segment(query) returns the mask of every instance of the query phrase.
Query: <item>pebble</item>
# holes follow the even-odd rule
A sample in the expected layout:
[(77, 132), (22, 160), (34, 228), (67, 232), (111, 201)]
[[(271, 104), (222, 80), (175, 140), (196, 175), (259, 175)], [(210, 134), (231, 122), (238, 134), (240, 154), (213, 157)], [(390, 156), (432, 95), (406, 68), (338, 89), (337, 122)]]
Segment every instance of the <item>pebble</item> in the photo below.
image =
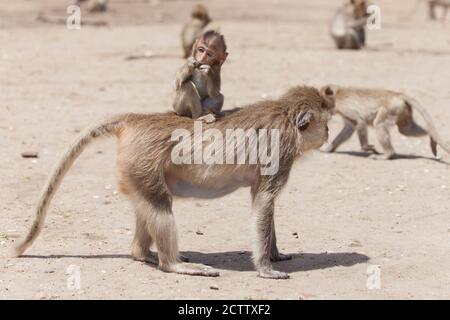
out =
[(216, 286), (210, 286), (209, 288), (212, 290), (218, 290), (220, 289)]
[(30, 151), (24, 151), (26, 152), (22, 152), (21, 155), (24, 158), (38, 158), (39, 156), (38, 152)]
[(200, 231), (196, 231), (196, 234), (199, 235), (204, 235), (204, 233)]

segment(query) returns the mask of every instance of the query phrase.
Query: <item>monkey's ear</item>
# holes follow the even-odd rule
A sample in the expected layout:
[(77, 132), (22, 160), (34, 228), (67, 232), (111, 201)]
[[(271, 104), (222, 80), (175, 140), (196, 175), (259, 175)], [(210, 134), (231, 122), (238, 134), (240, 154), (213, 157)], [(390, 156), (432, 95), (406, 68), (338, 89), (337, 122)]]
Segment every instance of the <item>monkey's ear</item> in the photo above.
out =
[(336, 89), (335, 87), (331, 85), (328, 85), (320, 89), (320, 94), (325, 101), (326, 107), (329, 109), (333, 109), (335, 106), (335, 101)]
[(307, 111), (303, 111), (297, 116), (295, 124), (300, 131), (303, 131), (307, 129), (311, 121), (312, 121), (313, 115), (312, 111), (308, 110)]
[(228, 56), (228, 52), (225, 52), (224, 56), (220, 61), (220, 66), (222, 66), (222, 65), (226, 60)]

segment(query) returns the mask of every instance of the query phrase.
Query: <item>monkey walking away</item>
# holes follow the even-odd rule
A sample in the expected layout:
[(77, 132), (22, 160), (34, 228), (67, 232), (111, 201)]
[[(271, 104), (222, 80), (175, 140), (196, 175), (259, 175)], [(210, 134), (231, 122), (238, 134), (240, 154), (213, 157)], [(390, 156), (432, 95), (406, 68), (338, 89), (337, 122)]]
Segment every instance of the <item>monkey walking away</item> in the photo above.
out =
[(350, 0), (350, 2), (346, 4), (338, 10), (333, 19), (330, 26), (330, 34), (334, 41), (338, 49), (360, 49), (366, 45), (366, 34), (365, 27), (367, 23), (368, 14), (367, 13), (367, 5), (365, 0)]
[(175, 91), (173, 101), (173, 108), (178, 115), (189, 117), (196, 119), (200, 117), (206, 122), (215, 122), (216, 116), (222, 116), (221, 110), (224, 102), (224, 96), (220, 93), (221, 85), (221, 68), (228, 55), (224, 36), (214, 31), (207, 31), (196, 41), (192, 49), (191, 57), (185, 63), (176, 75), (175, 84)]
[(193, 45), (200, 36), (206, 31), (205, 29), (211, 21), (207, 8), (201, 4), (196, 4), (193, 8), (191, 14), (190, 20), (183, 27), (181, 34), (181, 38), (182, 46), (184, 54), (184, 58), (188, 58), (191, 54)]
[[(334, 112), (342, 116), (345, 123), (344, 127), (332, 142), (325, 149), (326, 152), (334, 152), (339, 146), (350, 138), (356, 129), (362, 150), (368, 152), (372, 152), (378, 154), (374, 146), (368, 144), (367, 126), (372, 125), (375, 129), (378, 140), (385, 152), (384, 159), (393, 159), (396, 155), (391, 142), (389, 130), (392, 126), (397, 125), (399, 132), (405, 136), (418, 137), (426, 135), (430, 135), (430, 144), (433, 155), (437, 157), (437, 145), (441, 146), (444, 150), (450, 153), (450, 145), (443, 140), (436, 129), (428, 112), (421, 106), (417, 100), (404, 94), (387, 90), (375, 89), (349, 88), (334, 86), (326, 86), (334, 97), (335, 105)], [(423, 128), (414, 121), (413, 114), (413, 110), (417, 111), (423, 118), (426, 124), (426, 128)]]
[[(293, 162), (308, 150), (319, 148), (328, 138), (327, 122), (334, 106), (333, 97), (327, 88), (320, 91), (307, 87), (294, 87), (279, 99), (259, 102), (238, 110), (219, 121), (204, 126), (210, 129), (214, 129), (223, 134), (229, 129), (239, 128), (246, 130), (276, 129), (279, 134), (279, 168), (273, 175), (261, 175), (261, 163), (221, 164), (175, 164), (170, 157), (176, 142), (171, 140), (172, 131), (182, 128), (192, 134), (196, 121), (170, 113), (154, 114), (124, 114), (99, 123), (87, 129), (76, 139), (50, 176), (44, 188), (36, 210), (36, 216), (28, 235), (15, 249), (18, 257), (34, 242), (42, 228), (50, 202), (68, 170), (86, 146), (96, 138), (115, 135), (118, 140), (117, 170), (120, 188), (134, 206), (136, 214), (136, 226), (131, 255), (135, 260), (151, 262), (150, 248), (154, 245), (157, 251), (159, 268), (164, 271), (190, 275), (219, 276), (218, 271), (208, 266), (181, 262), (178, 249), (177, 231), (172, 206), (173, 197), (217, 198), (242, 187), (251, 187), (253, 232), (253, 260), (259, 277), (281, 279), (288, 278), (288, 274), (274, 270), (270, 262), (290, 259), (277, 250), (274, 222), (274, 203), (280, 191), (287, 182)], [(194, 155), (199, 145), (194, 145), (192, 152)], [(244, 152), (248, 157), (248, 149)]]

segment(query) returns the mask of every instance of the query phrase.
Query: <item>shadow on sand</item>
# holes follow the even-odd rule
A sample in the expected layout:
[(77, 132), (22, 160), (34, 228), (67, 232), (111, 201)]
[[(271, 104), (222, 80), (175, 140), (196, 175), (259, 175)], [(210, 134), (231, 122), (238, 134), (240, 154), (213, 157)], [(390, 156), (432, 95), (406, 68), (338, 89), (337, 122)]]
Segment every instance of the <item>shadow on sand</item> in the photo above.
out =
[[(274, 267), (278, 270), (286, 272), (293, 272), (306, 271), (336, 267), (337, 266), (352, 266), (356, 264), (367, 262), (370, 258), (365, 255), (353, 252), (325, 253), (301, 253), (291, 254), (293, 259), (274, 263)], [(218, 269), (236, 271), (251, 271), (255, 270), (251, 259), (251, 253), (247, 251), (239, 251), (208, 253), (202, 253), (194, 251), (185, 251), (181, 253), (189, 259), (189, 262), (208, 265)], [(84, 259), (131, 259), (131, 255), (121, 254), (108, 254), (104, 255), (48, 255), (44, 256), (34, 255), (25, 255), (21, 258), (50, 259), (79, 258)]]
[[(390, 160), (412, 160), (421, 159), (428, 160), (447, 165), (450, 165), (450, 163), (446, 162), (439, 158), (421, 156), (419, 155), (396, 154), (394, 158)], [(360, 151), (336, 151), (333, 153), (347, 155), (358, 157), (367, 158), (371, 158), (372, 155), (373, 157), (373, 153), (364, 152)]]

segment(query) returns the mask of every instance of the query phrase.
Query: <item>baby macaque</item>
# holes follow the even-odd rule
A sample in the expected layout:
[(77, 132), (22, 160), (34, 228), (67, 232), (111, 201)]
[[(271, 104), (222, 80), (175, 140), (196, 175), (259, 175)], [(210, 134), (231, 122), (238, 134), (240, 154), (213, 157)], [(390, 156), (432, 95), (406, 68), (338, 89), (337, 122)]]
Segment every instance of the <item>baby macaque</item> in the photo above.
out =
[(178, 115), (189, 117), (196, 119), (200, 118), (207, 123), (216, 121), (216, 116), (221, 116), (221, 111), (224, 101), (224, 96), (220, 93), (221, 83), (221, 79), (220, 74), (222, 65), (228, 56), (226, 44), (223, 35), (213, 31), (206, 31), (194, 44), (191, 55), (179, 71), (176, 77), (175, 84), (175, 93), (173, 103), (173, 108)]
[(368, 17), (367, 10), (367, 5), (365, 0), (349, 0), (351, 1), (338, 10), (333, 19), (330, 26), (330, 34), (334, 40), (337, 48), (340, 49), (355, 49), (353, 50), (361, 49), (366, 43), (365, 24), (366, 26)]

